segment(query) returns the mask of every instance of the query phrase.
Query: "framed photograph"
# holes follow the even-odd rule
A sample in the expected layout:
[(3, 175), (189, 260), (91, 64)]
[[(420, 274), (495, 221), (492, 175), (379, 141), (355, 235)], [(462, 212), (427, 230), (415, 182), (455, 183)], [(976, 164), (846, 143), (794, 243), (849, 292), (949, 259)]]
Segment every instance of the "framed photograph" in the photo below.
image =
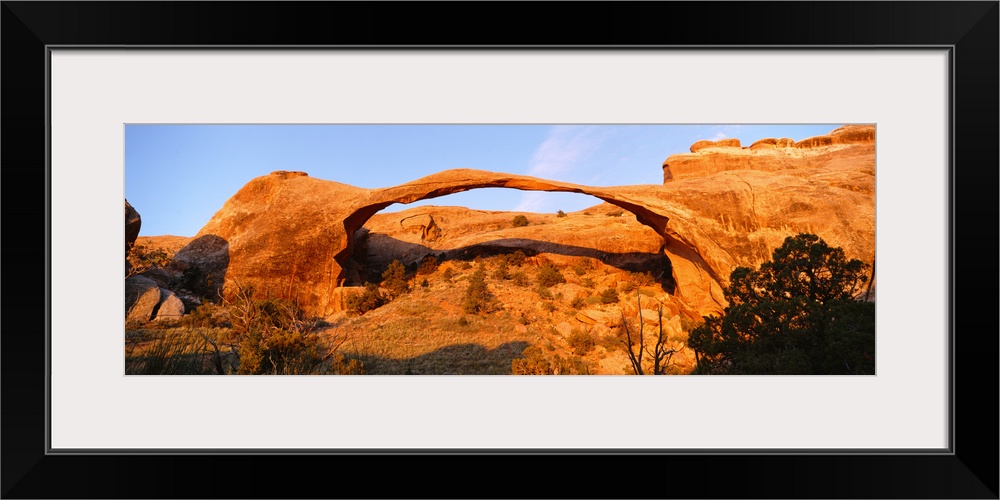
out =
[[(562, 27), (544, 14), (528, 16), (518, 4), (496, 4), (148, 3), (3, 2), (4, 162), (8, 175), (8, 229), (23, 234), (5, 248), (9, 262), (36, 262), (46, 277), (29, 293), (8, 293), (4, 343), (4, 497), (127, 497), (481, 496), (441, 484), (430, 484), (420, 464), (432, 464), (491, 487), (487, 496), (628, 496), (997, 498), (997, 442), (995, 406), (997, 319), (981, 319), (995, 304), (996, 289), (973, 284), (968, 276), (995, 275), (994, 254), (981, 241), (996, 241), (998, 3), (990, 2), (732, 4), (719, 13), (711, 3), (579, 4), (579, 13), (610, 28), (611, 40)], [(877, 288), (874, 375), (599, 377), (482, 377), (425, 357), (382, 363), (384, 376), (136, 376), (151, 365), (131, 359), (122, 329), (122, 201), (137, 175), (128, 161), (154, 165), (157, 155), (189, 162), (222, 141), (232, 141), (220, 163), (260, 164), (237, 174), (234, 167), (144, 167), (143, 189), (171, 191), (187, 185), (226, 200), (256, 172), (300, 183), (312, 173), (305, 157), (265, 158), (253, 141), (316, 147), (301, 137), (317, 130), (353, 130), (353, 147), (396, 150), (391, 170), (356, 161), (369, 202), (344, 219), (345, 234), (353, 234), (387, 205), (482, 187), (546, 188), (589, 194), (612, 204), (602, 220), (619, 219), (621, 206), (641, 225), (656, 226), (662, 206), (640, 203), (611, 166), (586, 187), (543, 165), (528, 177), (503, 177), (490, 161), (443, 155), (441, 171), (421, 171), (414, 140), (393, 142), (382, 129), (427, 130), (422, 146), (440, 155), (455, 130), (488, 132), (498, 158), (514, 146), (513, 128), (590, 147), (610, 127), (664, 134), (667, 127), (721, 127), (704, 140), (734, 139), (758, 126), (790, 125), (872, 130)], [(313, 291), (308, 257), (272, 256), (296, 304), (328, 313), (330, 297)], [(417, 17), (465, 10), (525, 28), (523, 41), (486, 27), (470, 32), (447, 24), (411, 24)], [(355, 476), (373, 468), (394, 471), (388, 485), (335, 484), (320, 490), (300, 472), (318, 466)], [(336, 258), (338, 287), (377, 274), (391, 293), (393, 265)], [(539, 490), (513, 478), (544, 463), (572, 464), (563, 478)], [(368, 245), (388, 245), (401, 254), (435, 246), (407, 243), (406, 231), (431, 231), (429, 222)], [(421, 191), (405, 190), (450, 173), (449, 158), (469, 179)], [(511, 366), (500, 337), (483, 355), (505, 373)], [(213, 282), (195, 279), (193, 267), (173, 270), (189, 291)], [(197, 203), (187, 195), (153, 213), (185, 213)], [(654, 164), (653, 184), (664, 185), (683, 173)], [(24, 209), (44, 191), (44, 228)], [(649, 483), (632, 491), (615, 470), (622, 466)], [(561, 209), (548, 220), (511, 224), (522, 231), (559, 224)], [(431, 295), (445, 278), (427, 267), (422, 292)], [(397, 260), (417, 275), (429, 264), (415, 254)], [(288, 196), (356, 200), (356, 195), (310, 191)], [(255, 274), (227, 261), (225, 283)], [(348, 166), (319, 178), (351, 185)], [(739, 471), (727, 481), (704, 477), (704, 470)], [(234, 232), (230, 248), (258, 245)], [(241, 371), (220, 354), (218, 373)], [(488, 256), (489, 273), (503, 273), (495, 256)], [(189, 141), (162, 140), (196, 129)], [(694, 31), (691, 19), (716, 20)], [(602, 482), (583, 471), (610, 471)], [(275, 481), (247, 475), (250, 466)], [(288, 226), (297, 214), (275, 214)], [(328, 248), (339, 257), (357, 248)], [(558, 302), (537, 291), (539, 304)], [(451, 143), (477, 140), (459, 133)], [(380, 358), (365, 350), (371, 368)]]

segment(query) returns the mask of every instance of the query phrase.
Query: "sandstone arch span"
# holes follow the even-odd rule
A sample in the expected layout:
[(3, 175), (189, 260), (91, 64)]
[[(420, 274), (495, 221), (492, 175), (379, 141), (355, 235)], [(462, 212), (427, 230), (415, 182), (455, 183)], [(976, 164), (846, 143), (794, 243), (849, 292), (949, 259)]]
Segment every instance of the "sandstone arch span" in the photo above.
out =
[[(589, 195), (633, 213), (639, 222), (653, 229), (659, 235), (664, 236), (669, 217), (654, 205), (642, 200), (641, 188), (628, 186), (614, 187), (595, 187), (542, 179), (527, 176), (467, 169), (457, 169), (444, 171), (398, 186), (372, 190), (369, 203), (357, 208), (344, 219), (344, 228), (347, 239), (345, 246), (335, 257), (342, 269), (352, 252), (353, 236), (373, 215), (393, 204), (400, 203), (406, 204), (418, 201), (481, 188), (506, 188), (529, 191), (568, 192)], [(344, 279), (343, 272), (337, 278)]]
[[(660, 186), (593, 187), (526, 176), (469, 169), (444, 170), (394, 187), (367, 189), (310, 177), (304, 172), (279, 171), (251, 180), (224, 204), (197, 236), (214, 235), (225, 241), (229, 249), (228, 268), (225, 273), (224, 293), (234, 290), (234, 285), (252, 285), (259, 293), (297, 300), (307, 311), (318, 314), (327, 314), (340, 308), (336, 288), (344, 284), (355, 232), (372, 216), (392, 204), (413, 202), (480, 188), (505, 188), (534, 191), (568, 192), (591, 195), (633, 213), (641, 223), (652, 228), (662, 236), (670, 218), (650, 194), (650, 189), (657, 190)], [(195, 262), (197, 256), (182, 248), (179, 259)]]

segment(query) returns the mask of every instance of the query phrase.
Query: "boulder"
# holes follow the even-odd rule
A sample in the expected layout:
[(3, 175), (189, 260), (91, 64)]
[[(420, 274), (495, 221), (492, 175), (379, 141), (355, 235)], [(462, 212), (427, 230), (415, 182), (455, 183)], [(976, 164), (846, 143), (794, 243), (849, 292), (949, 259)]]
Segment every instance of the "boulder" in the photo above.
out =
[(660, 323), (658, 311), (650, 309), (642, 309), (642, 319), (644, 323), (649, 325), (656, 326)]
[(573, 328), (568, 322), (562, 322), (555, 326), (555, 330), (564, 338), (568, 338), (573, 332)]
[(129, 203), (126, 198), (124, 207), (125, 241), (125, 277), (132, 271), (132, 267), (128, 260), (128, 255), (138, 236), (141, 224), (141, 219), (138, 213)]
[(181, 318), (185, 311), (185, 306), (181, 299), (171, 291), (164, 288), (160, 288), (160, 301), (155, 313), (155, 321), (172, 320), (177, 320)]
[(621, 314), (589, 309), (579, 312), (575, 317), (576, 320), (584, 324), (590, 325), (599, 324), (604, 325), (609, 327), (618, 325), (621, 321)]
[(126, 257), (134, 244), (138, 236), (141, 224), (141, 218), (139, 214), (129, 203), (126, 198), (125, 203), (124, 212), (125, 236), (125, 247)]
[(125, 280), (125, 307), (126, 315), (125, 319), (126, 327), (138, 326), (151, 320), (155, 309), (160, 302), (160, 289), (153, 280), (140, 276), (133, 276)]

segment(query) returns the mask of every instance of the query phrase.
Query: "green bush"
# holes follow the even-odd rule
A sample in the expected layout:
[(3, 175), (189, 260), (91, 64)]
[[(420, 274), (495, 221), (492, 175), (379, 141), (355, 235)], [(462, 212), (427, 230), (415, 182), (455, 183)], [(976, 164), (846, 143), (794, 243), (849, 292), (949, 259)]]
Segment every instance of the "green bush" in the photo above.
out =
[(536, 276), (536, 281), (540, 287), (549, 287), (557, 284), (566, 282), (565, 278), (555, 266), (549, 263), (542, 266), (539, 270)]
[(575, 309), (580, 309), (586, 304), (585, 299), (585, 298), (580, 296), (576, 296), (571, 302), (571, 307)]
[(875, 373), (875, 304), (862, 300), (868, 280), (869, 266), (858, 260), (848, 260), (841, 248), (831, 247), (814, 234), (800, 234), (789, 238), (772, 253), (772, 260), (761, 265), (757, 271), (741, 266), (732, 271), (729, 285), (724, 293), (728, 303), (723, 316), (704, 317), (705, 322), (690, 332), (688, 342), (696, 354), (697, 363), (696, 374), (817, 374), (838, 375)]
[(181, 318), (181, 323), (186, 326), (204, 328), (227, 327), (232, 326), (227, 322), (228, 314), (226, 310), (210, 302), (205, 302), (192, 311)]
[(518, 215), (513, 218), (512, 223), (513, 227), (523, 227), (529, 225), (529, 222), (526, 216), (522, 215)]
[(469, 284), (466, 290), (463, 302), (463, 310), (469, 314), (474, 314), (491, 312), (496, 306), (496, 299), (489, 290), (485, 281), (485, 269), (482, 263), (469, 279)]
[(426, 275), (434, 273), (438, 269), (439, 265), (438, 259), (432, 255), (427, 255), (422, 259), (416, 272), (420, 275)]
[(317, 372), (330, 352), (323, 346), (319, 337), (312, 329), (315, 324), (304, 321), (303, 312), (292, 302), (280, 299), (255, 300), (253, 289), (237, 287), (234, 301), (229, 306), (237, 339), (238, 361), (237, 374), (304, 374)]
[(592, 278), (586, 277), (581, 280), (581, 285), (587, 288), (594, 288), (596, 285)]
[(567, 215), (564, 211), (560, 210), (558, 210), (556, 215), (559, 218), (567, 217)]
[(554, 312), (556, 309), (555, 303), (547, 301), (542, 303), (542, 309), (547, 312)]
[(388, 297), (381, 293), (377, 284), (369, 283), (365, 285), (365, 291), (360, 295), (350, 295), (346, 300), (346, 306), (349, 311), (362, 315), (369, 311), (382, 306), (389, 302)]
[(410, 291), (406, 276), (406, 269), (399, 260), (394, 260), (382, 275), (383, 281), (383, 285), (388, 291), (390, 295), (394, 298), (409, 292)]
[(537, 286), (536, 291), (541, 299), (552, 300), (553, 296), (549, 289), (542, 286)]
[(621, 217), (624, 213), (624, 211), (620, 210), (616, 210), (607, 213), (607, 216), (614, 217)]

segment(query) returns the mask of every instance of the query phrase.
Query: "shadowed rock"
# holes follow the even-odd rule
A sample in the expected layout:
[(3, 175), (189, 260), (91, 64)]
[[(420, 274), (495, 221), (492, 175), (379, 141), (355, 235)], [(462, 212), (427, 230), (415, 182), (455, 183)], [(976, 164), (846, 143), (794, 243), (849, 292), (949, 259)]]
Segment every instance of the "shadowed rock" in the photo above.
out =
[(134, 245), (139, 233), (141, 224), (141, 219), (139, 214), (129, 203), (126, 198), (125, 202), (124, 213), (125, 235), (125, 275), (127, 276), (132, 267), (127, 259), (131, 249)]
[(161, 293), (159, 288), (153, 280), (140, 276), (133, 276), (125, 280), (125, 293), (126, 327), (136, 326), (151, 320), (155, 309), (160, 302)]

